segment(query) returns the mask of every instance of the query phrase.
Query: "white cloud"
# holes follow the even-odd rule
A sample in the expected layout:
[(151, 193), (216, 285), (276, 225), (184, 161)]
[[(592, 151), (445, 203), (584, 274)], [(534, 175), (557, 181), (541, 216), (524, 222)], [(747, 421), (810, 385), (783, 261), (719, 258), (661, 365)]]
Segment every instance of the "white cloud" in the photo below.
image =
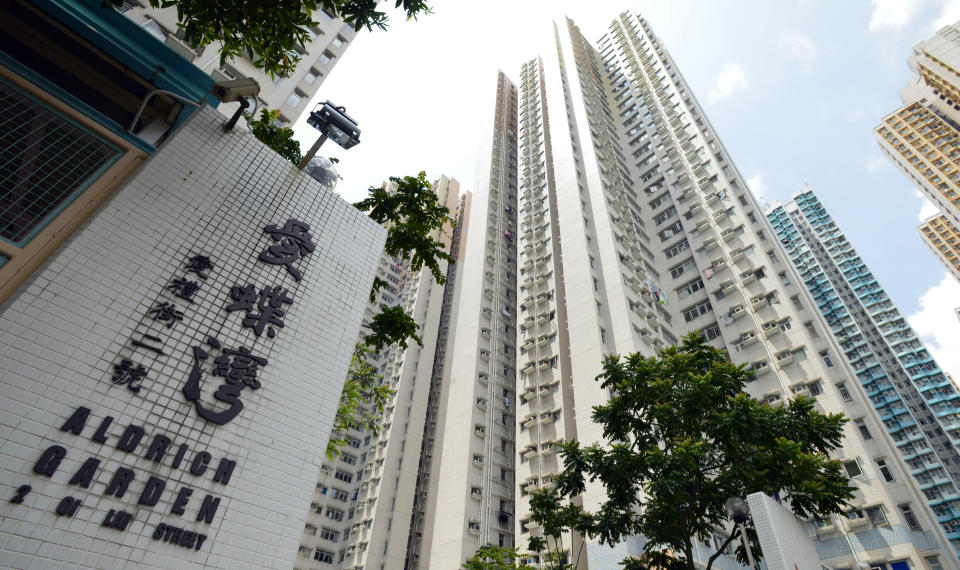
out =
[(817, 47), (809, 37), (799, 33), (788, 32), (783, 35), (781, 42), (788, 54), (802, 64), (802, 73), (805, 75), (812, 73), (813, 69), (813, 63), (818, 51)]
[(940, 13), (936, 19), (929, 25), (928, 33), (932, 33), (946, 25), (953, 24), (960, 20), (960, 0), (941, 0), (939, 3)]
[(921, 222), (934, 215), (939, 213), (939, 208), (935, 205), (918, 190), (914, 190), (914, 196), (922, 201), (921, 207), (918, 216)]
[(908, 24), (913, 17), (919, 10), (922, 4), (921, 0), (871, 0), (871, 19), (869, 25), (871, 31), (889, 30), (902, 28)]
[(873, 154), (867, 158), (864, 165), (867, 171), (872, 174), (878, 172), (887, 165), (887, 161), (884, 157), (877, 154)]
[(954, 309), (960, 306), (960, 284), (946, 272), (940, 282), (927, 290), (919, 297), (920, 310), (908, 316), (909, 323), (924, 342), (932, 355), (943, 370), (952, 375), (955, 379), (960, 380), (960, 353), (957, 349), (957, 339), (960, 339), (960, 323)]
[(744, 70), (741, 64), (737, 63), (726, 63), (721, 68), (714, 86), (708, 93), (708, 99), (715, 101), (721, 100), (726, 98), (733, 94), (737, 90), (746, 88), (748, 84)]
[(763, 172), (758, 172), (749, 177), (746, 181), (747, 186), (756, 199), (761, 203), (765, 202), (764, 194), (767, 189), (768, 188), (763, 179)]

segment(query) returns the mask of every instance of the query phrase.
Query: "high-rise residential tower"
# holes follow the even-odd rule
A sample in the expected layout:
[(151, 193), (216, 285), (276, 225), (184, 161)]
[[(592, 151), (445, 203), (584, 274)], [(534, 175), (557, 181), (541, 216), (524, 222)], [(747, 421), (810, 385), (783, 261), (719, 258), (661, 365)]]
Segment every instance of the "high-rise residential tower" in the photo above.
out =
[[(218, 81), (250, 77), (260, 84), (259, 105), (280, 111), (280, 121), (284, 124), (293, 124), (308, 108), (309, 102), (356, 36), (356, 30), (350, 25), (323, 10), (318, 10), (313, 14), (318, 24), (307, 29), (311, 39), (306, 45), (297, 45), (292, 49), (302, 58), (291, 75), (272, 78), (254, 64), (251, 57), (232, 57), (224, 64), (220, 65), (219, 44), (214, 43), (203, 48), (197, 48), (186, 41), (182, 30), (178, 28), (177, 9), (173, 7), (157, 9), (152, 7), (144, 0), (124, 0), (118, 9), (152, 35)], [(236, 109), (236, 102), (219, 106), (220, 111), (230, 116)]]
[(938, 258), (956, 279), (960, 282), (960, 232), (947, 216), (939, 212), (925, 220), (919, 227), (921, 235), (925, 244)]
[(459, 294), (444, 389), (448, 391), (439, 408), (430, 480), (435, 482), (435, 498), (429, 499), (424, 516), (432, 522), (425, 533), (418, 563), (411, 567), (428, 568), (456, 568), (483, 543), (513, 546), (514, 512), (515, 414), (516, 404), (515, 348), (517, 335), (517, 89), (502, 72), (498, 75), (492, 123), (479, 158), (471, 207), (470, 230), (466, 236), (464, 265), (457, 274)]
[[(529, 520), (528, 493), (532, 486), (547, 484), (561, 466), (552, 450), (556, 439), (602, 440), (601, 428), (589, 419), (592, 408), (609, 397), (596, 381), (604, 354), (638, 352), (648, 356), (691, 331), (702, 331), (715, 346), (727, 349), (734, 362), (748, 365), (756, 374), (747, 391), (773, 405), (799, 393), (814, 394), (821, 409), (839, 412), (867, 404), (866, 395), (858, 390), (849, 402), (837, 384), (854, 377), (854, 370), (838, 359), (840, 353), (762, 213), (666, 50), (642, 18), (624, 13), (594, 47), (570, 20), (555, 26), (556, 48), (522, 66), (519, 112), (520, 237), (517, 447), (517, 543), (522, 547), (534, 529)], [(837, 451), (859, 492), (854, 508), (843, 522), (823, 523), (817, 534), (825, 565), (840, 565), (863, 559), (909, 559), (920, 566), (924, 549), (949, 549), (934, 520), (920, 508), (923, 499), (915, 485), (886, 488), (879, 470), (866, 459), (881, 453), (858, 438), (856, 426), (849, 425), (843, 447)], [(588, 541), (581, 555), (577, 536), (565, 542), (570, 562), (597, 568), (640, 547), (630, 540), (614, 550)], [(855, 555), (842, 549), (845, 540), (867, 529), (895, 527), (883, 549), (869, 547)], [(917, 504), (924, 530), (916, 540), (900, 531), (907, 525), (897, 510), (897, 504)], [(582, 497), (584, 508), (594, 509), (604, 497), (601, 487), (589, 485)], [(871, 442), (887, 456), (897, 457), (892, 443)], [(864, 419), (870, 429), (881, 430), (878, 418)]]
[[(912, 477), (922, 491), (928, 505), (956, 550), (960, 551), (960, 453), (960, 396), (819, 200), (812, 190), (806, 189), (796, 194), (787, 204), (774, 203), (770, 206), (767, 216), (800, 276), (856, 373), (856, 380), (865, 392), (903, 461), (901, 474), (888, 456), (868, 458), (879, 470), (886, 484), (895, 484), (899, 478)], [(865, 417), (849, 416), (863, 440), (884, 436), (867, 428)], [(917, 506), (899, 504), (894, 514), (913, 512)], [(852, 386), (843, 384), (848, 395)]]
[[(447, 287), (453, 288), (455, 279), (439, 285), (428, 268), (413, 273), (408, 266), (384, 254), (377, 275), (389, 283), (366, 308), (365, 320), (369, 320), (383, 306), (402, 306), (418, 325), (423, 347), (411, 342), (407, 348), (391, 347), (369, 357), (368, 362), (395, 391), (380, 421), (379, 435), (358, 428), (341, 435), (349, 442), (339, 457), (324, 463), (306, 522), (295, 563), (296, 570), (317, 569), (403, 568), (408, 551), (418, 494), (418, 482), (424, 468), (417, 460), (427, 442), (428, 408), (433, 405), (434, 373), (438, 359), (443, 361), (449, 311), (444, 312)], [(459, 182), (443, 176), (432, 185), (442, 204), (459, 217), (467, 211), (464, 200), (458, 208)], [(446, 227), (443, 232), (437, 231), (432, 235), (454, 253), (458, 251), (462, 228), (455, 234)]]
[[(900, 92), (904, 106), (885, 117), (880, 125), (875, 128), (875, 135), (883, 152), (914, 184), (920, 192), (940, 210), (941, 218), (935, 226), (928, 220), (919, 228), (929, 247), (935, 238), (930, 235), (936, 228), (960, 228), (960, 23), (938, 29), (935, 36), (914, 46), (908, 65), (915, 74), (910, 85)], [(951, 257), (951, 252), (955, 253), (956, 244), (943, 243), (931, 248), (944, 265), (957, 277), (958, 273), (955, 257)]]

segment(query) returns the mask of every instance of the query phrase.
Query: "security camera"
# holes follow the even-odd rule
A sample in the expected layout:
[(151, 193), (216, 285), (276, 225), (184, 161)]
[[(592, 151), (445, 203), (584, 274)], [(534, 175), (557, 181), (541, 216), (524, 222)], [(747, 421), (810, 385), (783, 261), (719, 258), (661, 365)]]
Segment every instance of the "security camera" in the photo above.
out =
[(247, 97), (256, 97), (260, 91), (260, 87), (256, 80), (248, 77), (241, 78), (227, 81), (215, 82), (210, 91), (222, 102), (233, 102), (240, 101)]

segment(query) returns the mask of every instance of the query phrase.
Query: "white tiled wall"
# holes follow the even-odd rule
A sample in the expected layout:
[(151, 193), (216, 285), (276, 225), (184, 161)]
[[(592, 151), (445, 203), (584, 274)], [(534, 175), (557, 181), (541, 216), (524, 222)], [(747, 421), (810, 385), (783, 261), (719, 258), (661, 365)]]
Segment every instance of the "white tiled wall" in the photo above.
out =
[[(370, 285), (384, 239), (383, 229), (245, 133), (224, 134), (217, 126), (224, 120), (215, 110), (203, 109), (178, 131), (13, 297), (0, 307), (0, 566), (22, 568), (97, 567), (291, 567)], [(227, 347), (245, 346), (269, 361), (259, 374), (262, 387), (242, 391), (243, 412), (228, 424), (219, 427), (200, 419), (181, 391), (192, 364), (192, 346), (200, 346), (213, 335)], [(283, 285), (293, 299), (276, 338), (258, 337), (241, 325), (243, 312), (226, 312), (232, 285)], [(310, 223), (316, 250), (296, 263), (304, 278), (297, 283), (283, 267), (258, 260), (258, 253), (274, 243), (262, 229), (269, 224), (283, 225), (291, 217)], [(112, 366), (123, 358), (134, 360), (150, 370), (139, 394), (111, 383)], [(209, 536), (198, 551), (150, 538), (158, 524), (167, 524)], [(68, 451), (52, 478), (33, 473), (43, 451), (54, 444)], [(157, 301), (173, 302), (185, 315), (170, 329), (146, 315)], [(164, 289), (177, 276), (202, 282), (194, 305), (175, 297)], [(123, 499), (105, 495), (106, 486), (119, 466), (134, 470), (136, 476)], [(146, 435), (133, 454), (115, 448), (121, 432), (131, 422), (143, 426)], [(86, 489), (68, 483), (81, 464), (91, 456), (102, 461), (91, 485)], [(136, 504), (150, 475), (167, 481), (159, 503), (153, 507)], [(185, 272), (184, 263), (192, 255), (208, 255), (216, 266), (205, 281)], [(78, 405), (93, 410), (80, 436), (59, 429)], [(160, 464), (143, 457), (154, 434), (163, 434), (174, 442)], [(222, 499), (212, 525), (196, 521), (198, 509), (207, 493)], [(100, 525), (111, 508), (135, 515), (125, 532)], [(130, 345), (141, 333), (162, 337), (165, 357)], [(213, 473), (222, 457), (238, 462), (228, 486), (213, 481)], [(203, 382), (203, 400), (210, 408), (219, 405), (211, 394), (225, 379), (207, 374)], [(56, 516), (56, 505), (67, 495), (83, 501), (75, 516)], [(178, 488), (194, 489), (182, 517), (170, 513)], [(202, 450), (213, 456), (206, 474), (190, 474), (190, 461)], [(114, 416), (105, 444), (90, 440), (104, 416)], [(173, 454), (183, 442), (190, 446), (182, 466), (172, 468)], [(33, 487), (20, 504), (10, 502), (22, 484)]]

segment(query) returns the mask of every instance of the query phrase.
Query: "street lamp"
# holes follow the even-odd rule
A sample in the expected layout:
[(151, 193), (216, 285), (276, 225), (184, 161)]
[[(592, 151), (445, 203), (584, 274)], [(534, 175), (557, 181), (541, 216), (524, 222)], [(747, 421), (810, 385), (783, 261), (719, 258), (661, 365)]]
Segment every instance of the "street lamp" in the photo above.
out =
[(740, 527), (742, 544), (746, 552), (751, 569), (756, 568), (749, 542), (746, 527), (744, 523), (747, 519), (748, 510), (746, 501), (740, 497), (731, 497), (725, 503), (725, 510), (729, 517)]
[(327, 99), (321, 106), (310, 113), (307, 123), (319, 131), (321, 135), (300, 162), (298, 166), (301, 170), (309, 163), (324, 142), (329, 138), (343, 148), (348, 149), (359, 143), (360, 130), (356, 121), (347, 115), (344, 107), (337, 107)]

